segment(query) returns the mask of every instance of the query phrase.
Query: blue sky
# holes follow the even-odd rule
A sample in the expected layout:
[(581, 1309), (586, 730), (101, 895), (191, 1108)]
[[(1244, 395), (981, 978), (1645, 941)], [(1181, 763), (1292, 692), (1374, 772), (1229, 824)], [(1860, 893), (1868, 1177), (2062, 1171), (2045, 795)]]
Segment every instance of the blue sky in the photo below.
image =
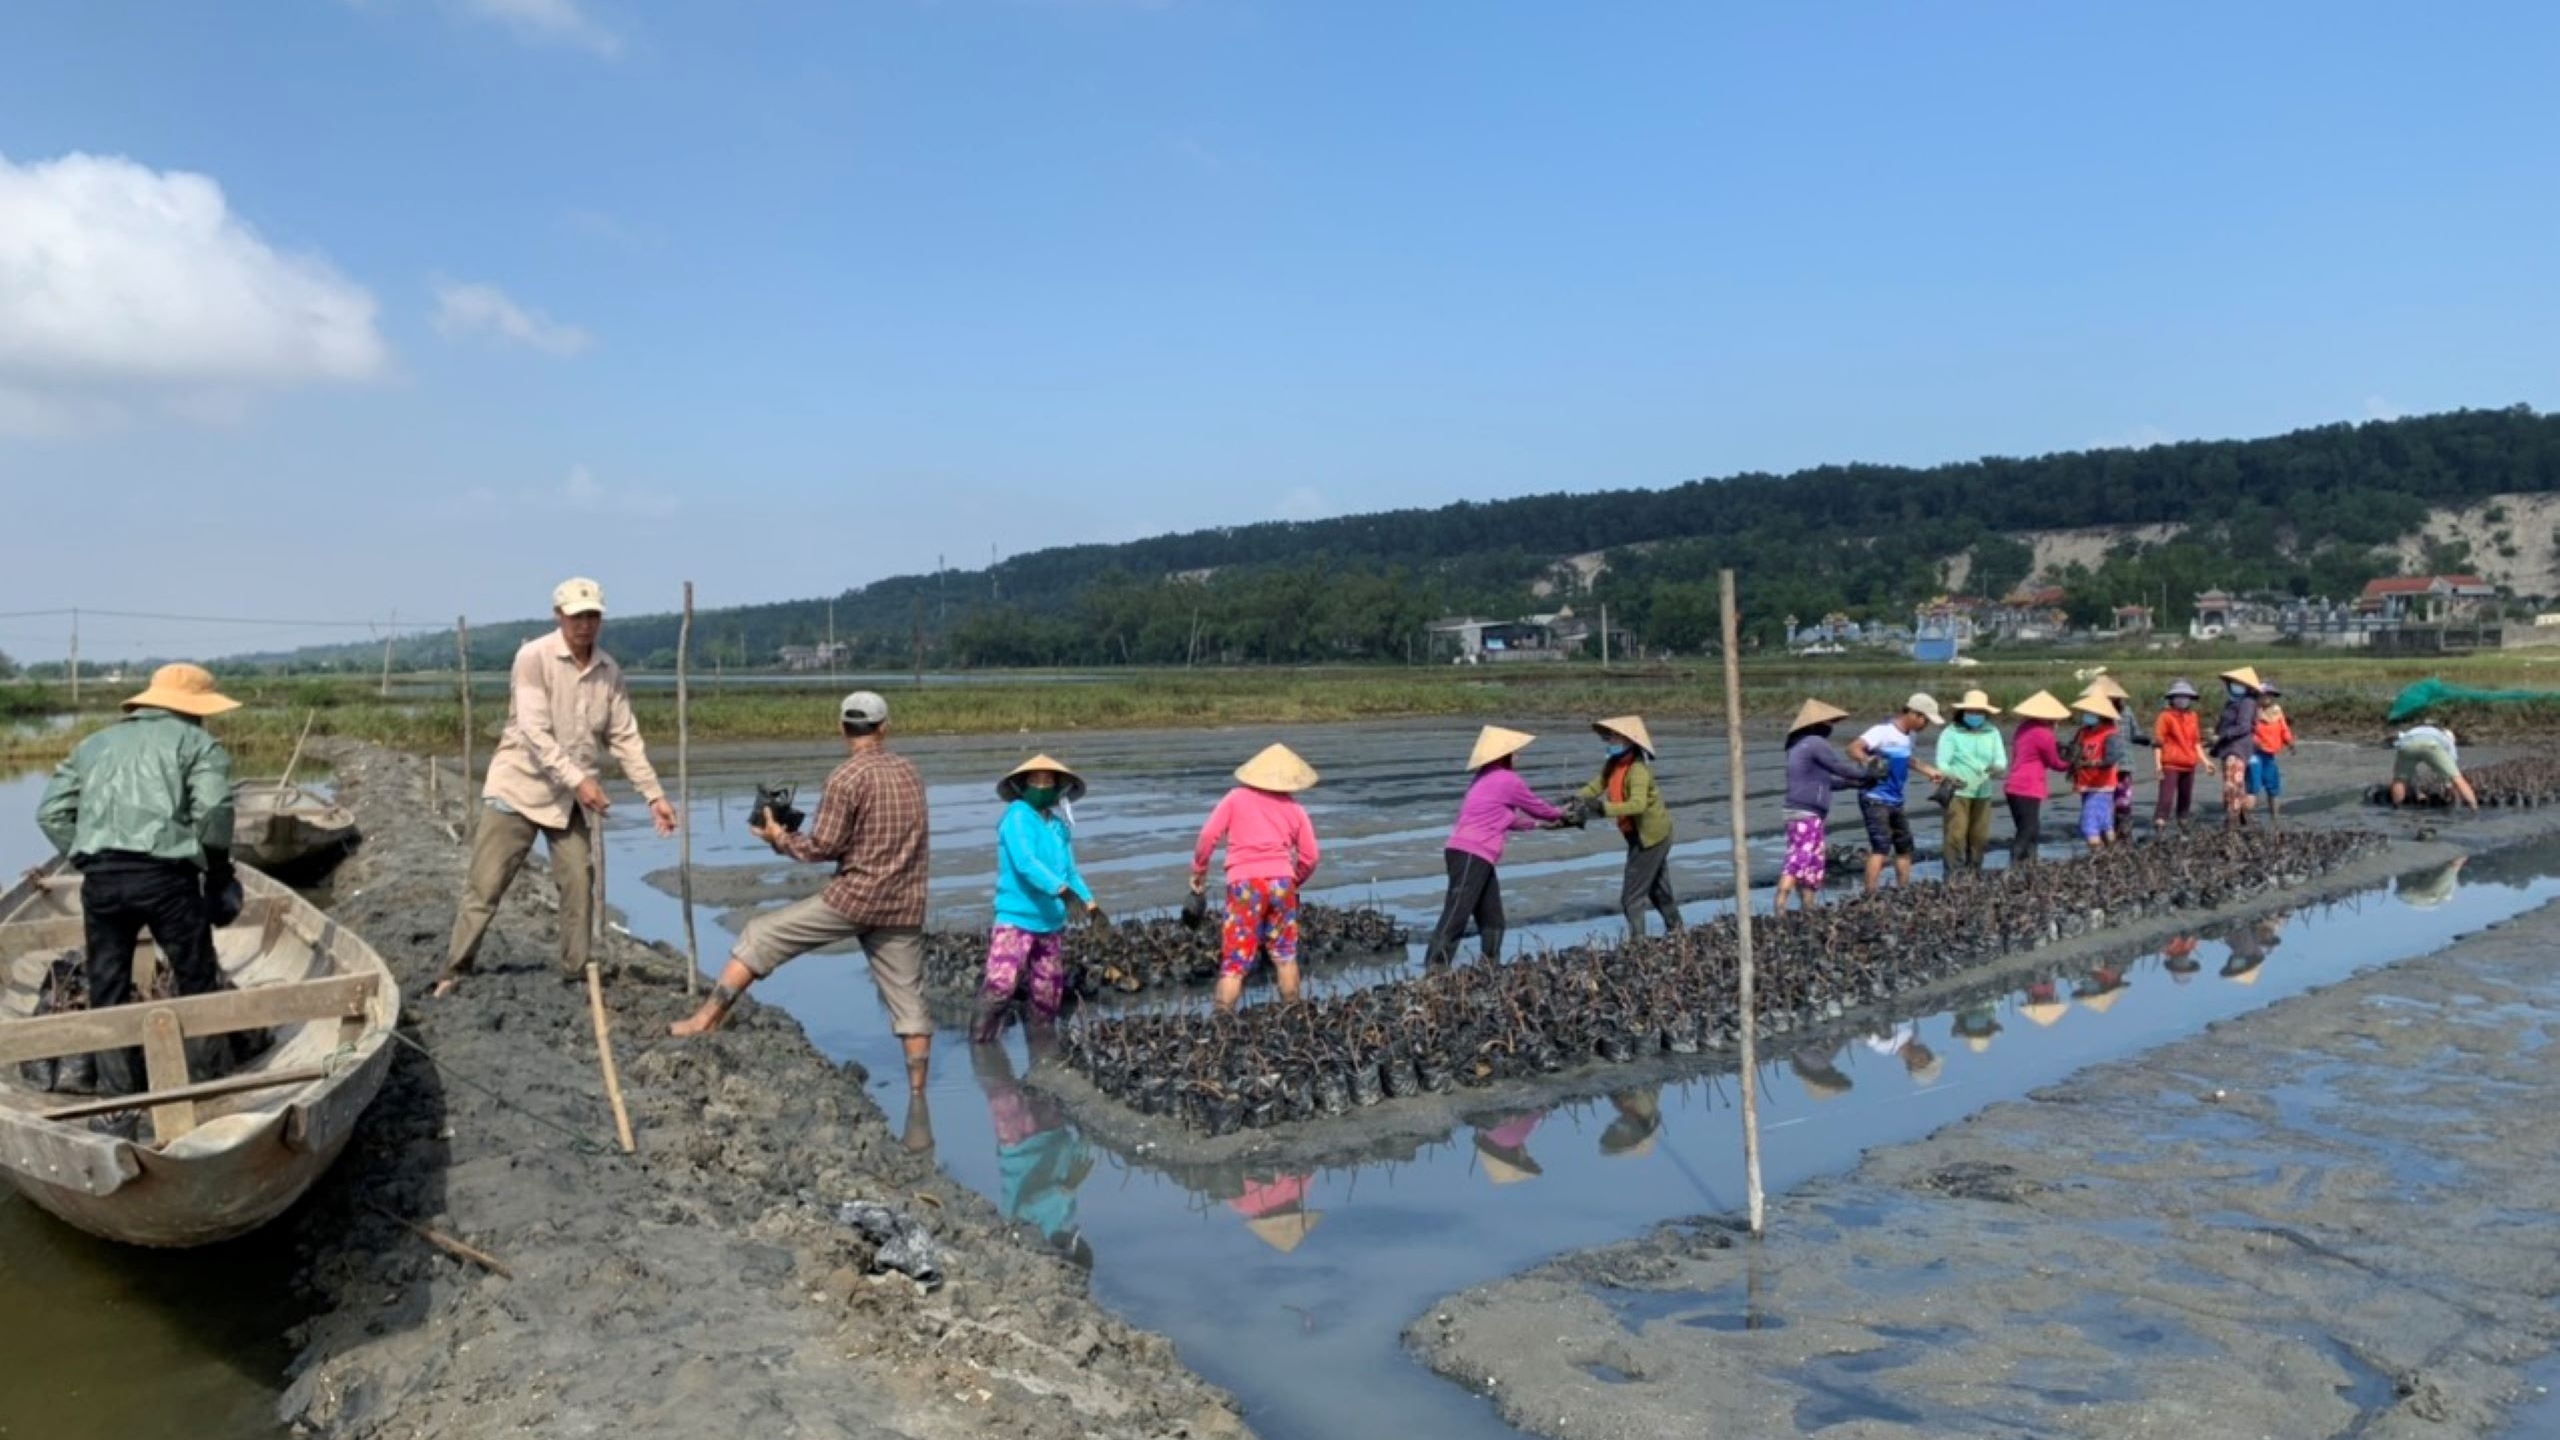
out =
[[(0, 481), (11, 539), (0, 612), (57, 606), (352, 620), (536, 613), (560, 574), (595, 573), (623, 610), (666, 609), (690, 576), (708, 604), (798, 596), (1058, 541), (1855, 459), (1905, 462), (2206, 436), (2469, 405), (2560, 404), (2560, 274), (2551, 266), (2560, 13), (2549, 6), (1525, 3), (1508, 0), (896, 0), (664, 5), (617, 0), (294, 0), (222, 5), (95, 2), (19, 7), (0, 52)], [(95, 622), (91, 655), (328, 638), (327, 632)], [(57, 653), (55, 621), (0, 620), (0, 649)]]

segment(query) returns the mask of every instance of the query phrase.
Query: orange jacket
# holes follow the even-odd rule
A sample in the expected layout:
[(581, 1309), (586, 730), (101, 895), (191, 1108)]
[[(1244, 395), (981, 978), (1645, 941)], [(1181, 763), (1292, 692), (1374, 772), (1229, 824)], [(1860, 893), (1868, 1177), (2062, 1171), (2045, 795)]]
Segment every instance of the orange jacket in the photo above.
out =
[(2157, 717), (2153, 731), (2160, 768), (2170, 771), (2192, 771), (2200, 766), (2202, 757), (2200, 717), (2192, 708), (2183, 711), (2172, 708), (2163, 710)]
[(2254, 733), (2256, 746), (2260, 754), (2274, 755), (2294, 744), (2294, 733), (2289, 721), (2280, 706), (2267, 702), (2261, 706)]

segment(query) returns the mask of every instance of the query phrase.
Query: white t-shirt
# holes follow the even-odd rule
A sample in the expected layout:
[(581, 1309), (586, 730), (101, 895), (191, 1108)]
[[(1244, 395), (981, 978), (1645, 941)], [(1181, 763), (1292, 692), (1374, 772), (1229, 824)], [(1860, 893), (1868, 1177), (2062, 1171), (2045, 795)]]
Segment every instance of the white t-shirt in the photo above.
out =
[(1891, 720), (1875, 725), (1858, 738), (1869, 754), (1885, 757), (1889, 769), (1886, 778), (1868, 790), (1865, 796), (1880, 804), (1897, 806), (1905, 803), (1906, 787), (1913, 754), (1913, 739)]

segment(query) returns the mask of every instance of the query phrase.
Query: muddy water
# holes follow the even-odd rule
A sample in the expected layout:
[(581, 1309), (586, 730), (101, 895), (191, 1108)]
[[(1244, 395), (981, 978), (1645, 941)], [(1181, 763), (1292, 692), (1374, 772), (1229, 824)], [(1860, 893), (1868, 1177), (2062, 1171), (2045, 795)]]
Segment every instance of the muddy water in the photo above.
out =
[[(283, 1335), (301, 1316), (290, 1292), (294, 1258), (283, 1244), (256, 1236), (232, 1245), (179, 1254), (144, 1252), (98, 1242), (70, 1229), (6, 1191), (0, 1191), (0, 1353), (15, 1357), (6, 1384), (0, 1384), (0, 1436), (99, 1437), (203, 1436), (210, 1440), (247, 1440), (279, 1434), (272, 1407), (292, 1352)], [(45, 779), (41, 773), (0, 779), (0, 875), (11, 876), (51, 854), (31, 822)]]
[[(1065, 1249), (1092, 1257), (1097, 1294), (1134, 1321), (1175, 1337), (1189, 1363), (1243, 1398), (1257, 1431), (1273, 1440), (1356, 1434), (1509, 1435), (1490, 1408), (1403, 1358), (1400, 1331), (1434, 1299), (1568, 1250), (1635, 1234), (1663, 1218), (1740, 1206), (1739, 1136), (1730, 1081), (1705, 1080), (1529, 1114), (1487, 1114), (1408, 1158), (1294, 1174), (1170, 1175), (1140, 1155), (1113, 1155), (1024, 1098), (1015, 1082), (1029, 1062), (1017, 1035), (996, 1055), (943, 1035), (925, 1113), (945, 1167)], [(2560, 896), (2560, 855), (2490, 863), (2196, 942), (2130, 962), (2116, 975), (2056, 974), (2049, 987), (1820, 1052), (1778, 1055), (1763, 1084), (1767, 1179), (1773, 1191), (1846, 1167), (1866, 1148), (1916, 1138), (1982, 1107), (2365, 967), (2417, 953)], [(1419, 926), (1439, 897), (1439, 839), (1460, 785), (1446, 726), (1311, 727), (1290, 737), (1328, 775), (1314, 806), (1328, 856), (1318, 895), (1379, 903)], [(1191, 827), (1262, 734), (1046, 738), (1098, 782), (1079, 816), (1079, 851), (1106, 901), (1131, 910), (1178, 899)], [(937, 926), (983, 923), (997, 806), (986, 785), (1028, 746), (982, 741), (906, 745), (933, 787)], [(1520, 836), (1504, 874), (1516, 938), (1559, 941), (1614, 924), (1615, 837), (1599, 833)], [(742, 828), (752, 777), (818, 778), (829, 761), (823, 749), (722, 756), (697, 774), (696, 865), (777, 896), (813, 889), (814, 875), (787, 873)], [(895, 1077), (898, 1059), (858, 960), (814, 958), (787, 968), (759, 993), (792, 1009), (829, 1054)], [(1729, 892), (1717, 788), (1677, 769), (1685, 841), (1677, 863), (1684, 895)], [(627, 806), (608, 830), (616, 876), (643, 874), (672, 858)], [(618, 882), (614, 900), (643, 936), (681, 940), (680, 911), (658, 890)], [(1552, 745), (1573, 761), (1524, 767), (1544, 793), (1578, 780), (1589, 745)], [(697, 917), (707, 961), (716, 963), (739, 913), (705, 904)], [(1668, 766), (1719, 756), (1702, 735), (1664, 737)], [(1774, 820), (1773, 796), (1753, 794), (1755, 826)], [(879, 1098), (895, 1117), (905, 1098), (884, 1078)], [(1662, 1123), (1645, 1144), (1642, 1115), (1658, 1110)]]

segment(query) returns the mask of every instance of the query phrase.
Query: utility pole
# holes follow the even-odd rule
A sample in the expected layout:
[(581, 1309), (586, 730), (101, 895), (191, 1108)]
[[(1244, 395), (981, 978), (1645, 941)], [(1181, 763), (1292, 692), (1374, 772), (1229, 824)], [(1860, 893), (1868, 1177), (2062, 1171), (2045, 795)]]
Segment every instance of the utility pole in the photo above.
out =
[(835, 603), (831, 598), (827, 607), (827, 644), (826, 654), (831, 681), (837, 668), (836, 652)]
[(79, 641), (79, 613), (76, 606), (72, 611), (68, 666), (70, 703), (76, 710), (80, 696)]
[(921, 620), (921, 599), (918, 595), (913, 603), (912, 633), (914, 678), (916, 687), (921, 689), (923, 685), (924, 657), (925, 651)]
[(995, 542), (990, 542), (990, 563), (989, 570), (991, 594), (991, 601), (1000, 599), (1000, 583), (995, 573), (998, 562), (998, 548)]
[(394, 630), (386, 632), (384, 640), (383, 660), (380, 687), (380, 695), (385, 698), (389, 697), (392, 652), (397, 622), (395, 609), (392, 613), (390, 623)]
[(1601, 608), (1601, 660), (1605, 670), (1610, 661), (1610, 640), (1607, 604), (1604, 602)]

